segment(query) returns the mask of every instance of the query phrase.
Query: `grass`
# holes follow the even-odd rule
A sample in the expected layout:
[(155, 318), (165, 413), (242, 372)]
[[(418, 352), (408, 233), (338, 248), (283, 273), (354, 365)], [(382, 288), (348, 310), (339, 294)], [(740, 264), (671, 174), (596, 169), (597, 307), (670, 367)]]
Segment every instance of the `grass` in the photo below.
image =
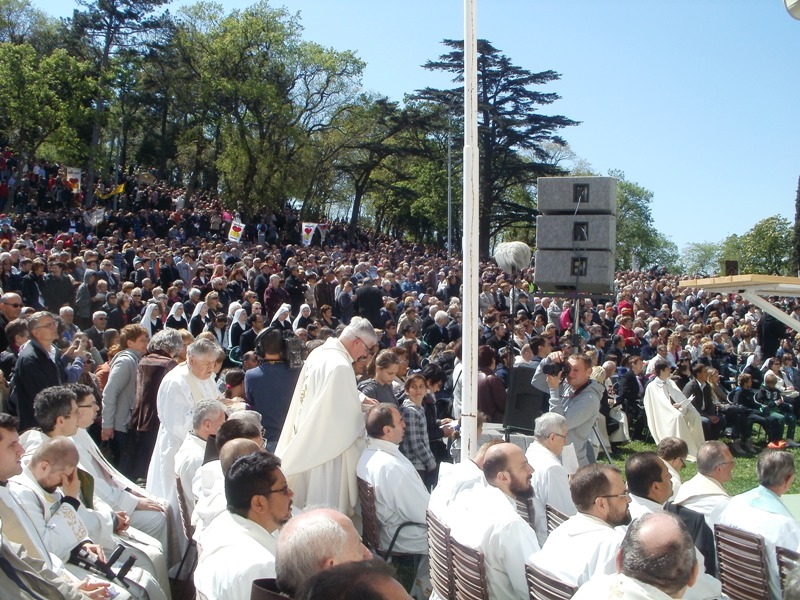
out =
[[(744, 492), (757, 486), (758, 482), (756, 472), (756, 456), (739, 457), (734, 455), (736, 462), (731, 480), (724, 486), (731, 496)], [(657, 450), (655, 444), (636, 441), (630, 441), (618, 448), (612, 459), (613, 463), (624, 473), (625, 462), (630, 455), (636, 452)], [(687, 463), (686, 467), (680, 471), (682, 481), (687, 481), (697, 473), (696, 463)], [(793, 494), (800, 493), (800, 478), (796, 478), (788, 493)], [(796, 466), (800, 457), (800, 449), (788, 449), (794, 456)], [(606, 461), (605, 456), (601, 454), (602, 460)], [(757, 449), (760, 444), (756, 444)]]

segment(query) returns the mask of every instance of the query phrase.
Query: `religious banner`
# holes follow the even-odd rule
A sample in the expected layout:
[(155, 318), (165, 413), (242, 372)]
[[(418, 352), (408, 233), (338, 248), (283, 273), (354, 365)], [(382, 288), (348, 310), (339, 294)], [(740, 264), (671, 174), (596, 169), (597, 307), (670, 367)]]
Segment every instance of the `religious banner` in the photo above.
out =
[(321, 238), (320, 243), (324, 243), (326, 238), (327, 232), (329, 227), (329, 223), (320, 223), (316, 226), (320, 232), (320, 234)]
[(98, 208), (95, 210), (91, 210), (84, 212), (84, 220), (87, 226), (94, 228), (98, 226), (104, 220), (105, 216), (105, 210), (102, 208)]
[(75, 195), (80, 191), (81, 169), (73, 167), (66, 167), (66, 174), (67, 184)]
[(233, 243), (240, 243), (244, 227), (240, 220), (237, 217), (232, 223), (228, 235), (228, 240)]
[(316, 223), (304, 222), (306, 223), (302, 223), (302, 242), (303, 246), (310, 246), (315, 230), (319, 225)]

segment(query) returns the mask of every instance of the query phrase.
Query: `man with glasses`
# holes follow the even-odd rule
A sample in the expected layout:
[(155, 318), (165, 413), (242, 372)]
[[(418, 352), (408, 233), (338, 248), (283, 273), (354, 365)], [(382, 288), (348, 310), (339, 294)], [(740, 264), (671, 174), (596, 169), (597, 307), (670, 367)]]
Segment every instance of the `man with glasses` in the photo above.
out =
[(580, 586), (594, 576), (616, 572), (616, 556), (624, 534), (616, 527), (630, 523), (631, 515), (628, 507), (631, 500), (619, 470), (614, 466), (597, 463), (580, 468), (570, 480), (570, 492), (578, 512), (551, 532), (541, 551), (530, 557), (529, 562), (569, 585)]
[(293, 493), (281, 469), (281, 461), (271, 453), (255, 450), (234, 461), (226, 472), (224, 486), (228, 509), (215, 518), (203, 534), (200, 557), (195, 573), (194, 582), (199, 595), (210, 600), (246, 599), (250, 597), (252, 583), (255, 579), (276, 578), (275, 559), (277, 547), (277, 530), (290, 520)]
[(562, 415), (548, 412), (541, 415), (535, 422), (534, 436), (535, 442), (528, 447), (526, 454), (528, 461), (534, 470), (532, 482), (535, 496), (546, 505), (550, 505), (569, 516), (576, 514), (576, 509), (570, 493), (569, 476), (561, 461), (561, 453), (565, 445), (568, 431), (566, 419)]
[(30, 340), (20, 353), (12, 377), (9, 405), (11, 414), (18, 417), (20, 432), (38, 426), (33, 409), (34, 397), (45, 388), (65, 383), (67, 379), (65, 368), (61, 360), (60, 352), (53, 344), (58, 337), (57, 324), (54, 316), (50, 312), (40, 311), (32, 315), (28, 321)]
[(106, 328), (108, 317), (107, 313), (104, 311), (95, 311), (92, 316), (92, 320), (93, 326), (83, 331), (92, 342), (93, 346), (99, 351), (105, 348), (104, 338), (103, 334)]
[(8, 341), (6, 337), (5, 330), (6, 325), (11, 321), (19, 317), (23, 307), (23, 303), (20, 295), (15, 293), (5, 293), (0, 298), (0, 351), (8, 349)]
[(348, 516), (354, 515), (357, 498), (356, 466), (364, 446), (365, 425), (362, 410), (362, 403), (377, 404), (358, 392), (352, 364), (366, 357), (375, 350), (378, 340), (373, 327), (367, 319), (354, 318), (338, 338), (331, 337), (309, 355), (300, 373), (275, 453), (282, 459), (284, 472), (296, 494), (296, 503), (301, 509), (310, 504), (332, 506)]
[(703, 514), (708, 525), (713, 530), (714, 525), (719, 522), (719, 516), (727, 506), (731, 498), (722, 485), (731, 480), (735, 464), (735, 460), (730, 450), (726, 444), (720, 441), (708, 441), (703, 444), (697, 454), (697, 467), (698, 473), (692, 478), (683, 484), (675, 498), (675, 503)]

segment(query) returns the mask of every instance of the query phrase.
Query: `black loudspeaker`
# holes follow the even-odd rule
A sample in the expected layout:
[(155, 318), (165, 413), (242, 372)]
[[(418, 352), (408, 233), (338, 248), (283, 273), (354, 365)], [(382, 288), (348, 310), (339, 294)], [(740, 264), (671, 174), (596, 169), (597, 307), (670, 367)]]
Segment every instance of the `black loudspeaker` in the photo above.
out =
[(738, 265), (738, 261), (732, 260), (725, 260), (725, 276), (737, 276), (739, 273)]
[(506, 429), (532, 434), (534, 430), (535, 421), (547, 408), (549, 401), (549, 396), (536, 388), (530, 383), (536, 370), (525, 366), (514, 366), (510, 374), (510, 385), (507, 396), (503, 425)]

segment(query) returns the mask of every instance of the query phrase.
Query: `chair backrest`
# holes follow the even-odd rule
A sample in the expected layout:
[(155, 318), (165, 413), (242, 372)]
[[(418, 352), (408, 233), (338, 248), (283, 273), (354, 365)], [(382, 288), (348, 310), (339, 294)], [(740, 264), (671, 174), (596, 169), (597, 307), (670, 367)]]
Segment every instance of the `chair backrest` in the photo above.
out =
[(359, 501), (361, 505), (363, 529), (363, 540), (366, 546), (379, 553), (379, 528), (374, 488), (367, 482), (361, 478), (358, 478)]
[(722, 591), (732, 600), (752, 600), (770, 597), (769, 580), (765, 546), (763, 537), (726, 526), (718, 524), (714, 527), (719, 569), (719, 578), (722, 584)]
[(548, 535), (549, 534), (570, 517), (547, 503), (546, 508), (546, 518)]
[(194, 527), (191, 523), (191, 513), (189, 512), (185, 494), (182, 485), (180, 477), (176, 475), (176, 485), (179, 504), (179, 509), (180, 517), (184, 532), (188, 540), (193, 540)]
[(786, 593), (786, 580), (790, 572), (796, 568), (800, 567), (800, 553), (789, 549), (778, 546), (776, 550), (778, 569), (782, 590)]
[(252, 582), (252, 584), (250, 600), (285, 600), (289, 597), (277, 591), (274, 579), (257, 579)]
[(534, 517), (533, 498), (527, 498), (523, 501), (518, 499), (516, 501), (516, 506), (518, 514), (523, 518), (523, 520), (529, 524), (531, 528), (534, 528)]
[(454, 576), (456, 597), (460, 600), (489, 600), (483, 553), (479, 550), (461, 544), (451, 537), (450, 539), (453, 552)]
[(577, 591), (577, 587), (566, 583), (559, 580), (548, 573), (532, 565), (526, 563), (525, 568), (530, 600), (569, 600)]
[(453, 553), (450, 541), (450, 529), (441, 522), (429, 509), (426, 514), (426, 520), (428, 528), (430, 574), (431, 581), (438, 595), (445, 600), (455, 600), (454, 570), (453, 563)]

